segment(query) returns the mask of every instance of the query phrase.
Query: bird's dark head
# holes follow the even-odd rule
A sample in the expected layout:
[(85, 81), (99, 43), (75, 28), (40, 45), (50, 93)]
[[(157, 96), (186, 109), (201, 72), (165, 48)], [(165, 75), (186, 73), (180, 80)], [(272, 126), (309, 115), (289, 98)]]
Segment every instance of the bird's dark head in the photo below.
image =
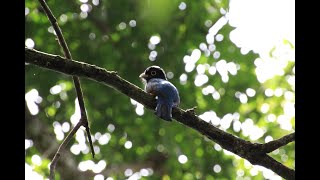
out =
[(162, 79), (167, 80), (164, 70), (158, 66), (152, 66), (148, 67), (142, 74), (141, 73), (139, 77), (142, 79), (146, 80), (147, 82), (151, 79), (154, 78), (158, 78)]

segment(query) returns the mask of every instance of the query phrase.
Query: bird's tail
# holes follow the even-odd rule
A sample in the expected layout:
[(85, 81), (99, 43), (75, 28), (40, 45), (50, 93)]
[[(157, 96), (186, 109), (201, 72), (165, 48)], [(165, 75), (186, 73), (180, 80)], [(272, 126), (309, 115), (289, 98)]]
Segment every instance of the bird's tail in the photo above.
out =
[(172, 103), (169, 103), (165, 101), (160, 97), (158, 97), (156, 111), (156, 115), (161, 118), (167, 121), (172, 121)]

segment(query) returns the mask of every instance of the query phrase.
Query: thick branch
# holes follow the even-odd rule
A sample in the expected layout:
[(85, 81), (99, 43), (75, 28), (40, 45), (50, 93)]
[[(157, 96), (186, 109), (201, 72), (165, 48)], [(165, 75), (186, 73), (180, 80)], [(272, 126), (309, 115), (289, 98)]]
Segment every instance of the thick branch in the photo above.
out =
[[(62, 73), (81, 77), (93, 80), (109, 86), (142, 104), (149, 109), (154, 110), (156, 103), (155, 99), (150, 95), (142, 90), (142, 89), (120, 77), (116, 72), (108, 71), (102, 68), (82, 62), (73, 61), (65, 61), (65, 59), (59, 56), (45, 53), (25, 48), (25, 62), (34, 64), (35, 65)], [(178, 108), (173, 108), (173, 118), (179, 122), (192, 128), (198, 131), (220, 145), (225, 149), (234, 153), (246, 159), (254, 165), (260, 165), (272, 170), (284, 178), (289, 179), (295, 179), (295, 171), (276, 161), (266, 154), (257, 154), (253, 151), (257, 146), (251, 142), (241, 139), (221, 130), (202, 120), (195, 115), (192, 111), (188, 111)]]

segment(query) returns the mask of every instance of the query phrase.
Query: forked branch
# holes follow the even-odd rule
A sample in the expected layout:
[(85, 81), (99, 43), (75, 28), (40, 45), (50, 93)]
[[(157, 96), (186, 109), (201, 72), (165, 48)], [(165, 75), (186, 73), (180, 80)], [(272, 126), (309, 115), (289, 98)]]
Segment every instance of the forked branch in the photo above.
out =
[[(86, 130), (93, 158), (95, 154), (92, 142), (90, 130), (88, 120), (84, 103), (83, 93), (82, 92), (79, 78), (76, 76), (72, 76), (75, 87), (76, 92), (78, 99), (81, 115), (80, 121), (78, 123), (72, 130), (60, 146), (51, 163), (50, 168), (50, 179), (53, 180), (54, 178), (55, 167), (58, 160), (60, 156), (62, 151), (70, 141), (73, 136), (78, 129), (82, 126), (84, 126)], [(63, 50), (63, 51), (67, 61), (67, 59), (72, 59), (72, 57), (66, 42), (64, 38), (61, 30), (58, 24), (56, 19), (48, 6), (44, 0), (39, 0), (39, 1), (47, 16), (50, 22), (53, 27), (59, 43)]]

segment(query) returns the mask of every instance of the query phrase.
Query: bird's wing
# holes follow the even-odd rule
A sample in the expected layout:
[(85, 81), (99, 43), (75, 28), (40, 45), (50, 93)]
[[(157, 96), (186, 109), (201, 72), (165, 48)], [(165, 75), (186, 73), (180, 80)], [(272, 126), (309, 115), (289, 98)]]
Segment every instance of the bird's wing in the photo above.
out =
[(154, 78), (156, 79), (151, 79), (148, 83), (146, 87), (146, 91), (157, 96), (163, 100), (165, 101), (172, 102), (174, 106), (177, 106), (180, 102), (179, 94), (176, 88), (173, 84), (168, 81), (161, 79), (160, 79)]

